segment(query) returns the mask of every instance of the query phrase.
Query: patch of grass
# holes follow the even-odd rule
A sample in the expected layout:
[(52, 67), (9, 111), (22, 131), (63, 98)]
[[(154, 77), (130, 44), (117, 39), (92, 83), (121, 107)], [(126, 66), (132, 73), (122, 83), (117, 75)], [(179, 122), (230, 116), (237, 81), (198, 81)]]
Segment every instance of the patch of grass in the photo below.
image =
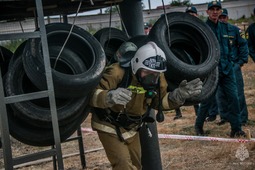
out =
[(16, 40), (10, 40), (1, 42), (1, 46), (2, 46), (8, 49), (14, 53), (15, 51), (22, 42), (24, 42), (24, 39), (18, 39)]

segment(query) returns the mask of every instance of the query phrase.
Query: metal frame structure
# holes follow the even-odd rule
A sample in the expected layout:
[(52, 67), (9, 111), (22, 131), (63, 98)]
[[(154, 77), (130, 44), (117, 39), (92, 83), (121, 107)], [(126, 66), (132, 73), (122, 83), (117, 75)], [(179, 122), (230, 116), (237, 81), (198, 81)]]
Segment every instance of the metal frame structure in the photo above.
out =
[[(44, 23), (44, 18), (41, 0), (36, 0), (36, 5), (37, 19), (39, 24), (40, 30), (32, 33), (21, 33), (0, 35), (0, 40), (16, 39), (25, 38), (41, 38), (45, 69), (46, 71), (46, 79), (48, 87), (48, 90), (20, 95), (5, 97), (4, 92), (3, 85), (0, 77), (0, 107), (2, 114), (0, 114), (0, 126), (2, 134), (3, 147), (4, 159), (4, 164), (6, 169), (13, 169), (13, 166), (19, 164), (36, 160), (51, 156), (53, 157), (54, 169), (64, 169), (61, 147), (60, 138), (57, 115), (54, 91), (49, 57), (49, 53), (47, 41), (46, 31)], [(9, 129), (6, 108), (6, 104), (12, 103), (41, 98), (43, 98), (48, 96), (50, 104), (52, 119), (53, 130), (55, 145), (49, 150), (12, 159), (12, 153), (10, 143)], [(120, 10), (124, 25), (126, 26), (128, 33), (132, 37), (138, 35), (144, 35), (143, 24), (143, 17), (141, 5), (141, 0), (126, 0), (119, 4), (120, 6)], [(142, 135), (141, 138), (143, 154), (142, 163), (145, 169), (148, 167), (151, 169), (162, 169), (158, 140), (157, 135), (150, 138), (146, 135)], [(79, 139), (80, 155), (81, 161), (84, 167), (86, 166), (85, 159), (86, 158), (81, 155), (85, 153), (82, 152), (83, 146), (82, 147)], [(157, 134), (156, 123), (150, 125), (150, 129), (154, 131)], [(145, 134), (148, 132), (145, 130), (141, 130), (140, 134)], [(103, 6), (107, 6), (111, 5), (105, 2)], [(143, 141), (147, 141), (148, 139), (150, 142), (143, 143)], [(116, 0), (117, 2), (121, 2), (123, 0)], [(99, 2), (104, 0), (95, 0)], [(69, 141), (70, 139), (66, 140)]]
[[(41, 38), (42, 44), (42, 50), (44, 58), (44, 62), (46, 73), (46, 78), (48, 90), (20, 95), (5, 97), (4, 94), (4, 90), (2, 80), (0, 77), (0, 109), (2, 113), (0, 115), (0, 124), (2, 137), (2, 141), (3, 153), (5, 169), (12, 170), (14, 165), (17, 165), (23, 163), (40, 159), (47, 157), (53, 156), (56, 158), (58, 169), (64, 169), (61, 146), (59, 129), (58, 122), (56, 104), (52, 76), (50, 62), (48, 46), (45, 26), (44, 21), (44, 17), (42, 4), (42, 0), (35, 0), (36, 5), (36, 9), (40, 30), (32, 33), (21, 33), (0, 35), (0, 40), (7, 40), (23, 38)], [(6, 104), (36, 99), (43, 98), (48, 96), (49, 100), (52, 119), (52, 124), (55, 144), (53, 148), (48, 150), (28, 155), (21, 156), (13, 159), (11, 148), (9, 130), (7, 114), (6, 108)]]

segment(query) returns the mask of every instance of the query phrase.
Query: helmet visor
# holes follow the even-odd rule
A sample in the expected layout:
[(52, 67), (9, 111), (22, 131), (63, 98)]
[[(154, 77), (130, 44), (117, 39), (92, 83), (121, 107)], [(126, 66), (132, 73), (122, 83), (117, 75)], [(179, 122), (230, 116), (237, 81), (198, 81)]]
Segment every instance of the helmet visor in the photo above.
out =
[(155, 55), (157, 56), (153, 56), (148, 58), (143, 61), (143, 65), (145, 66), (144, 68), (157, 72), (162, 72), (166, 71), (166, 60), (162, 57), (159, 55)]
[(160, 73), (158, 72), (156, 72), (142, 68), (140, 69), (139, 69), (137, 73), (138, 79), (141, 84), (145, 90), (151, 90), (156, 88), (157, 86), (160, 75)]

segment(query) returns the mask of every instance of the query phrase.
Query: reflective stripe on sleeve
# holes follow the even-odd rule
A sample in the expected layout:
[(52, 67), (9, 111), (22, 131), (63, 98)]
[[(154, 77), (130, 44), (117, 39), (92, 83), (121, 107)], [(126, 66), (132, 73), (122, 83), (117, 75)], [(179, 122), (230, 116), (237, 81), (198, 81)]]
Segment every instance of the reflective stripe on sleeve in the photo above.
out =
[(101, 89), (96, 89), (92, 97), (91, 101), (93, 106), (95, 107), (99, 107), (97, 104), (99, 94), (104, 91)]
[(171, 109), (169, 105), (169, 101), (168, 97), (169, 93), (166, 95), (165, 96), (162, 100), (162, 105), (164, 109)]

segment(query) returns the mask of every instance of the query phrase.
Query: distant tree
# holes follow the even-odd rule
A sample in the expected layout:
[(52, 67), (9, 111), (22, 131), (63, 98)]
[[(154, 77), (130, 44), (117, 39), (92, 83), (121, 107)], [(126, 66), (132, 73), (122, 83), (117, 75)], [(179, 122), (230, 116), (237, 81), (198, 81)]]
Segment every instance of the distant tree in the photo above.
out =
[(169, 4), (172, 6), (187, 6), (191, 5), (191, 4), (190, 0), (171, 0), (173, 1)]
[(16, 39), (14, 40), (0, 41), (0, 45), (8, 49), (13, 52), (15, 52), (15, 51), (20, 45), (21, 44), (26, 40), (24, 39)]
[[(119, 10), (119, 6), (118, 5), (114, 5), (116, 6), (107, 7), (105, 11), (103, 11), (107, 14), (111, 13), (109, 12), (111, 11), (113, 13), (117, 13)], [(141, 6), (142, 4), (142, 9), (146, 8), (145, 7), (145, 5), (142, 1)]]
[(116, 5), (117, 6), (113, 6), (106, 8), (105, 13), (108, 14), (111, 12), (113, 13), (117, 13), (119, 11), (119, 7)]

